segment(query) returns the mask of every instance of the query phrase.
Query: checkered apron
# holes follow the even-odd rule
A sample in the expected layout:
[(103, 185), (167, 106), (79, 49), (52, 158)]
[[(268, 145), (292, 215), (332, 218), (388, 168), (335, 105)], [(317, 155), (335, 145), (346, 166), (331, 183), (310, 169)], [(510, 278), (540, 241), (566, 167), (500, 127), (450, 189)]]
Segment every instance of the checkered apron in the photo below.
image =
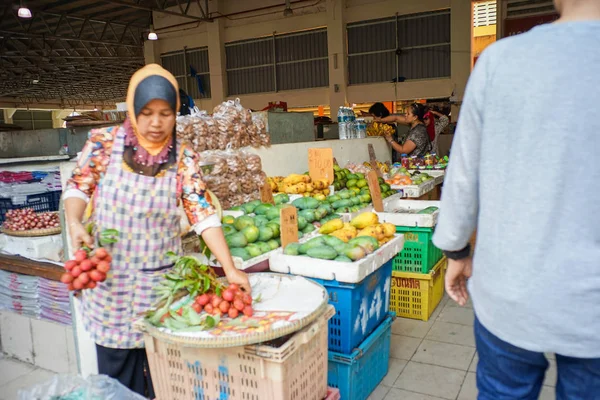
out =
[(103, 283), (99, 283), (95, 289), (83, 291), (83, 321), (85, 327), (97, 344), (111, 348), (127, 349), (144, 347), (142, 335), (134, 329), (133, 323), (157, 301), (152, 289), (160, 281), (170, 265), (166, 253), (170, 251), (178, 252), (181, 247), (180, 232), (180, 215), (177, 205), (177, 164), (170, 167), (162, 177), (156, 178), (127, 171), (123, 168), (124, 130), (118, 129), (106, 173), (97, 189), (95, 209), (95, 221), (99, 232), (105, 229), (115, 229), (119, 231), (119, 242), (107, 247), (113, 258), (112, 267)]

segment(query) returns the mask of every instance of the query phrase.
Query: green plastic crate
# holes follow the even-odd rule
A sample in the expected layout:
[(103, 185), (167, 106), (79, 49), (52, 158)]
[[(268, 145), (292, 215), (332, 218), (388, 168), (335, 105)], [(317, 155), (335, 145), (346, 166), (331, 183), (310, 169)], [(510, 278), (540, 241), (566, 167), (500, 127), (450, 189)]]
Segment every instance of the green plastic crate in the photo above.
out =
[(396, 226), (396, 233), (403, 233), (405, 241), (403, 250), (393, 258), (393, 270), (397, 271), (417, 273), (427, 273), (439, 262), (443, 255), (442, 251), (432, 244), (432, 239), (434, 228), (414, 227)]

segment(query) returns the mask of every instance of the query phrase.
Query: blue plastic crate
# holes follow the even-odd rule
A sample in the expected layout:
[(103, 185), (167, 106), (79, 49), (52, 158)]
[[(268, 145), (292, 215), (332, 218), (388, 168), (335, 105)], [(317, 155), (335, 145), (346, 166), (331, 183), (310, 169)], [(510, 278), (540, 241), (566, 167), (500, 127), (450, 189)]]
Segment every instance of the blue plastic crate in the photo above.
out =
[(11, 198), (0, 198), (0, 223), (4, 222), (6, 217), (5, 216), (8, 211), (13, 210), (27, 208), (31, 208), (35, 210), (35, 212), (41, 212), (58, 211), (62, 192), (60, 191), (53, 191), (37, 194), (27, 195), (23, 203), (15, 204)]
[(340, 389), (340, 398), (344, 400), (366, 400), (387, 374), (389, 366), (389, 359), (391, 335), (391, 326), (394, 319), (394, 313), (390, 313), (374, 332), (350, 355), (333, 352), (328, 352), (328, 386)]
[(333, 280), (312, 279), (325, 287), (329, 295), (329, 303), (335, 307), (336, 313), (329, 321), (329, 343), (328, 350), (342, 353), (349, 354), (372, 332), (376, 329), (388, 314), (390, 297), (390, 288), (393, 260), (390, 260), (373, 273), (357, 284), (344, 283)]

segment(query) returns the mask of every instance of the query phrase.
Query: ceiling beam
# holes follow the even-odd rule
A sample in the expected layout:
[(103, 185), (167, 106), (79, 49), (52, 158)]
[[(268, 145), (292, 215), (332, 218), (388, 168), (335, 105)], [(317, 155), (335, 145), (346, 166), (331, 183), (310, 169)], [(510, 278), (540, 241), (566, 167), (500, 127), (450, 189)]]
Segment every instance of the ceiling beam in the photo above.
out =
[[(156, 7), (141, 5), (143, 4), (132, 3), (128, 1), (122, 0), (100, 0), (100, 1), (111, 4), (119, 5), (151, 12), (155, 12), (179, 17), (191, 19), (195, 21), (209, 21), (207, 17), (191, 15), (183, 12), (177, 12), (169, 10), (165, 7), (158, 7), (158, 4)], [(185, 11), (182, 8), (181, 11)]]

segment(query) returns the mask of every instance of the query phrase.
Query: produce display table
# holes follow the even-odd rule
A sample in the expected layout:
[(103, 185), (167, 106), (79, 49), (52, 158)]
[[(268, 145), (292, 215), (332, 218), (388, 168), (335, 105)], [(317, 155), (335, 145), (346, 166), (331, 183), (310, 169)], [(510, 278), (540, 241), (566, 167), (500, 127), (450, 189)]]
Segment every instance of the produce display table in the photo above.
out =
[(61, 266), (55, 264), (30, 260), (19, 256), (15, 256), (0, 254), (0, 269), (11, 272), (27, 275), (40, 277), (55, 281), (60, 281), (60, 278), (64, 270)]

